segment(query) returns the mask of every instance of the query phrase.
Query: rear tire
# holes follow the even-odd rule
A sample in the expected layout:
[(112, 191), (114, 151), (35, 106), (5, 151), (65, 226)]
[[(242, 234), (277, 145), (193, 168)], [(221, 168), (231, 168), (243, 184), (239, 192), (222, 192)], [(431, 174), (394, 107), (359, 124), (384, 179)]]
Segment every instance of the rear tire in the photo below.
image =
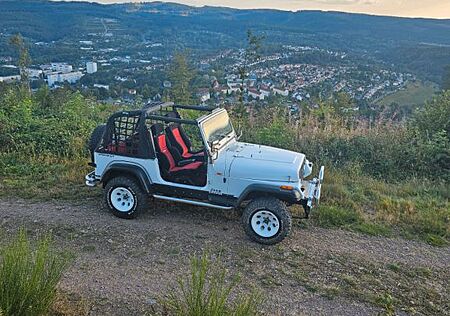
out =
[(292, 225), (292, 218), (290, 213), (285, 204), (277, 198), (271, 197), (262, 197), (254, 200), (249, 203), (244, 210), (242, 217), (242, 224), (247, 235), (253, 240), (259, 243), (267, 245), (272, 245), (281, 242), (285, 237), (289, 235)]
[(108, 181), (104, 189), (104, 197), (105, 203), (115, 216), (126, 219), (133, 219), (140, 213), (148, 209), (149, 205), (149, 199), (148, 195), (141, 187), (137, 181), (131, 178), (119, 176), (121, 177), (115, 177)]

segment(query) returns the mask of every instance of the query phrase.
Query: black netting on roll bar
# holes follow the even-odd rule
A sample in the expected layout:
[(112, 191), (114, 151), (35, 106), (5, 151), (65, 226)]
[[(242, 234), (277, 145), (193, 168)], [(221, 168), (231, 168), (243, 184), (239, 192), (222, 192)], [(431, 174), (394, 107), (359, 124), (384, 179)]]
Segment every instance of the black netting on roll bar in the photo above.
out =
[(121, 112), (114, 115), (109, 119), (106, 132), (101, 146), (98, 151), (101, 152), (139, 158), (154, 158), (154, 153), (153, 148), (150, 144), (150, 134), (147, 128), (140, 112), (131, 113), (127, 112)]

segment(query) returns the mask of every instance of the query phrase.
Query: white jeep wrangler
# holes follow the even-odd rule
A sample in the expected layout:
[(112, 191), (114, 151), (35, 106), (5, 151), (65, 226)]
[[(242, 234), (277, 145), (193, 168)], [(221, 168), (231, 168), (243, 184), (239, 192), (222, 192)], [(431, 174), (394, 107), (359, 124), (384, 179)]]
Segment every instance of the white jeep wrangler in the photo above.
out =
[[(312, 171), (312, 165), (303, 154), (271, 147), (239, 142), (226, 110), (222, 108), (210, 108), (202, 106), (184, 106), (171, 103), (153, 103), (141, 110), (117, 112), (110, 117), (106, 125), (97, 126), (91, 137), (90, 146), (94, 170), (86, 176), (86, 185), (93, 186), (99, 183), (103, 184), (105, 201), (114, 215), (123, 218), (132, 218), (149, 207), (149, 197), (170, 201), (227, 210), (245, 205), (242, 217), (242, 223), (245, 231), (252, 240), (265, 244), (274, 244), (283, 240), (290, 233), (292, 217), (286, 205), (300, 204), (304, 207), (307, 218), (311, 208), (319, 201), (324, 172), (323, 165), (317, 178), (306, 180)], [(200, 111), (203, 115), (194, 120), (181, 118), (178, 110)], [(197, 143), (198, 150), (193, 150), (193, 143)]]

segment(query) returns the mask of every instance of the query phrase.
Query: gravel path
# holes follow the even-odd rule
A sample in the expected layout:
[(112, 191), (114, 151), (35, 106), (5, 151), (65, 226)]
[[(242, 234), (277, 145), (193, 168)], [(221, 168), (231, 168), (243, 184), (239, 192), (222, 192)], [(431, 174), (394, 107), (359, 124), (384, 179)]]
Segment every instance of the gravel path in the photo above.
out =
[[(86, 202), (80, 205), (60, 202), (33, 202), (21, 200), (2, 199), (0, 203), (0, 219), (1, 229), (9, 238), (20, 226), (25, 226), (32, 236), (52, 230), (57, 247), (75, 252), (76, 258), (59, 285), (64, 292), (83, 297), (89, 303), (90, 315), (141, 315), (159, 306), (151, 305), (174, 285), (177, 277), (187, 273), (190, 255), (207, 250), (214, 256), (220, 254), (220, 259), (232, 274), (240, 273), (244, 284), (238, 289), (243, 291), (256, 287), (262, 291), (265, 299), (261, 309), (269, 314), (285, 315), (377, 315), (382, 311), (380, 307), (356, 296), (340, 293), (331, 297), (320, 290), (312, 290), (308, 284), (321, 281), (324, 286), (336, 281), (336, 273), (361, 269), (371, 266), (380, 267), (395, 263), (407, 270), (425, 267), (437, 274), (450, 270), (450, 248), (436, 248), (421, 242), (367, 236), (340, 230), (330, 230), (313, 227), (301, 228), (296, 225), (291, 236), (280, 245), (265, 247), (249, 241), (241, 228), (237, 213), (201, 208), (196, 208), (156, 201), (153, 209), (134, 220), (122, 220), (114, 217), (97, 202)], [(296, 275), (306, 272), (306, 281)], [(444, 288), (444, 296), (448, 295), (448, 288)]]

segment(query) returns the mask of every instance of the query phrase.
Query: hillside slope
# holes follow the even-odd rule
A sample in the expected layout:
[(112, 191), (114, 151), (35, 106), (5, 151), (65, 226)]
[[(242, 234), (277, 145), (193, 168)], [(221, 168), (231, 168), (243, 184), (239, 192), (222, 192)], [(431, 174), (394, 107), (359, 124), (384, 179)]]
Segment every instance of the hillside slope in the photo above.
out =
[[(0, 4), (0, 31), (5, 35), (19, 32), (33, 41), (66, 41), (86, 38), (90, 33), (101, 32), (110, 32), (115, 36), (125, 36), (137, 42), (149, 41), (162, 42), (169, 53), (176, 49), (189, 48), (202, 53), (219, 49), (238, 47), (242, 46), (245, 39), (246, 30), (250, 28), (267, 36), (267, 43), (277, 46), (282, 44), (307, 45), (346, 51), (382, 59), (388, 63), (393, 62), (409, 70), (415, 71), (438, 81), (450, 54), (450, 20), (414, 19), (374, 16), (334, 12), (306, 11), (294, 12), (271, 10), (240, 10), (227, 8), (209, 7), (200, 8), (170, 3), (160, 3), (100, 5), (95, 3), (79, 2), (56, 2), (41, 0), (26, 0), (22, 1), (2, 0)], [(9, 49), (2, 45), (0, 55)]]

